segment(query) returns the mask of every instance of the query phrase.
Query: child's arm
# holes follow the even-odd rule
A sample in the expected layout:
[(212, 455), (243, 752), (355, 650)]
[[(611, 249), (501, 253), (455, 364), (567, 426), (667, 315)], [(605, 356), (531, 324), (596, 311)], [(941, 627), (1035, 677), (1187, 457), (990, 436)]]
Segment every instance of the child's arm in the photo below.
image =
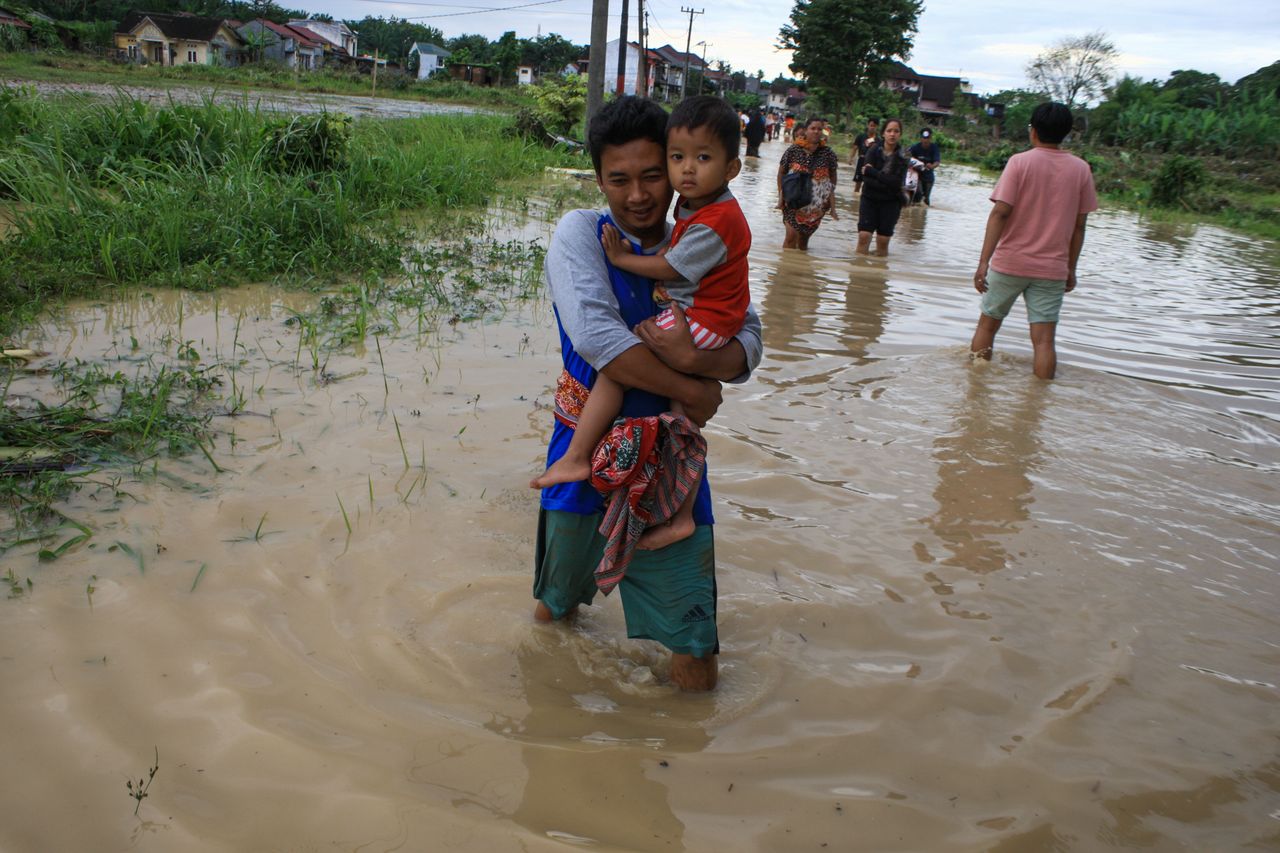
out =
[(613, 226), (606, 224), (602, 230), (601, 242), (610, 263), (619, 269), (651, 279), (667, 281), (679, 279), (681, 275), (660, 255), (643, 255), (633, 253), (629, 242), (623, 239), (620, 234)]

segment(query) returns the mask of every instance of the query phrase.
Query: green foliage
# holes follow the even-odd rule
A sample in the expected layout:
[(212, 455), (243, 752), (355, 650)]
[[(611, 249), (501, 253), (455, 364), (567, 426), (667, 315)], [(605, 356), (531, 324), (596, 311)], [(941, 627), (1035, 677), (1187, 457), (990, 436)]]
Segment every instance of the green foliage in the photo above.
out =
[(536, 68), (540, 74), (559, 74), (568, 66), (586, 53), (587, 47), (576, 45), (554, 32), (529, 40), (523, 40), (522, 59)]
[(574, 75), (560, 76), (550, 75), (543, 78), (535, 88), (533, 95), (537, 105), (536, 114), (546, 128), (554, 133), (565, 135), (583, 118), (587, 93), (586, 79), (584, 75)]
[(808, 78), (810, 94), (818, 99), (819, 108), (831, 114), (847, 115), (853, 103), (866, 97), (877, 88), (893, 58), (909, 56), (923, 0), (796, 0), (788, 25), (781, 27), (778, 48), (794, 51), (790, 68)]
[(1157, 206), (1169, 207), (1181, 204), (1185, 206), (1185, 199), (1205, 182), (1205, 173), (1202, 163), (1196, 158), (1176, 154), (1164, 160), (1151, 186), (1151, 202)]
[(391, 17), (387, 18), (367, 16), (360, 20), (348, 20), (343, 23), (359, 34), (359, 48), (361, 53), (372, 54), (376, 51), (379, 56), (399, 63), (406, 60), (414, 43), (421, 42), (444, 46), (445, 39), (443, 34), (438, 28)]
[(27, 40), (23, 30), (11, 25), (0, 25), (0, 52), (11, 52), (21, 50), (25, 48), (27, 44)]
[(351, 117), (327, 112), (313, 115), (298, 115), (272, 124), (266, 129), (263, 153), (270, 167), (282, 172), (293, 173), (327, 172), (346, 167), (351, 133)]
[(494, 46), (493, 59), (498, 71), (498, 84), (502, 85), (514, 82), (514, 72), (520, 61), (522, 48), (521, 43), (514, 31), (506, 31)]
[(982, 159), (981, 164), (984, 168), (995, 171), (1001, 171), (1006, 167), (1008, 160), (1018, 151), (1014, 147), (1008, 144), (1001, 144), (988, 152)]
[(544, 165), (569, 165), (568, 156), (512, 139), (503, 132), (511, 120), (501, 116), (439, 116), (408, 120), (352, 122), (337, 116), (307, 116), (285, 122), (247, 107), (200, 106), (159, 109), (125, 99), (110, 103), (53, 102), (0, 86), (0, 132), (11, 135), (0, 147), (0, 188), (17, 202), (11, 209), (12, 226), (0, 244), (0, 331), (20, 321), (27, 308), (51, 297), (90, 293), (104, 286), (157, 285), (207, 287), (277, 276), (330, 278), (356, 271), (391, 272), (399, 268), (404, 249), (393, 214), (410, 209), (444, 209), (485, 203), (499, 184), (540, 173)]
[(988, 101), (1004, 105), (1004, 116), (1001, 122), (1002, 133), (1005, 139), (1023, 141), (1029, 139), (1027, 128), (1032, 113), (1038, 104), (1044, 102), (1045, 98), (1043, 94), (1026, 90), (1006, 90), (989, 97)]

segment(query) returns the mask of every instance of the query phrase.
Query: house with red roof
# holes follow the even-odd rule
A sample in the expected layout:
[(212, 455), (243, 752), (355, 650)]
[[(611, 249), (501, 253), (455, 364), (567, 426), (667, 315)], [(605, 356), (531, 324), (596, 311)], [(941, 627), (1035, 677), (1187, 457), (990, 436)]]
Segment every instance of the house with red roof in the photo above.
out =
[(244, 42), (246, 54), (251, 61), (275, 62), (290, 68), (313, 70), (323, 65), (323, 43), (313, 35), (301, 29), (259, 18), (239, 26), (236, 30)]

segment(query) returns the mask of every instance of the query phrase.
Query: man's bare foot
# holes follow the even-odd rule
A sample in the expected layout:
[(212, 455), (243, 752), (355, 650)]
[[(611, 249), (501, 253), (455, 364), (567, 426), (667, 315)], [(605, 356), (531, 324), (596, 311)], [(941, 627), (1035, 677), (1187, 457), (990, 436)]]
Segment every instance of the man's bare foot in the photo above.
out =
[(687, 538), (695, 532), (696, 526), (692, 518), (687, 518), (683, 516), (677, 516), (666, 522), (649, 527), (642, 535), (635, 546), (639, 550), (657, 550)]
[[(536, 622), (543, 623), (549, 623), (556, 620), (550, 608), (541, 601), (537, 601), (533, 615)], [(577, 605), (568, 611), (561, 619), (570, 619), (575, 616), (578, 610)]]
[(671, 681), (682, 690), (694, 692), (706, 692), (715, 688), (718, 676), (717, 659), (713, 653), (703, 658), (696, 658), (690, 655), (672, 653)]
[(571, 460), (566, 457), (562, 457), (554, 463), (540, 476), (530, 481), (530, 488), (539, 489), (557, 484), (583, 481), (588, 479), (591, 474), (591, 465), (590, 460)]

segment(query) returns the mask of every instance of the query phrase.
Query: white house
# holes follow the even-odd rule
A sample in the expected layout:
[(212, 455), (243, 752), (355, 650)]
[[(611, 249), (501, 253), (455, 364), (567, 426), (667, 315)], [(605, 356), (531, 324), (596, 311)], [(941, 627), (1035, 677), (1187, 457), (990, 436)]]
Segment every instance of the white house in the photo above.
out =
[(536, 74), (536, 69), (531, 65), (520, 65), (517, 69), (517, 80), (519, 85), (530, 85), (535, 82)]
[[(604, 88), (606, 92), (616, 92), (620, 40), (615, 39), (606, 44), (604, 66)], [(636, 88), (640, 58), (639, 46), (634, 43), (627, 43), (625, 52), (624, 94), (632, 95), (636, 94)]]
[(445, 70), (446, 61), (451, 55), (451, 51), (437, 45), (426, 43), (414, 43), (409, 52), (409, 56), (418, 55), (418, 68), (417, 75), (418, 79), (425, 79), (440, 71)]

